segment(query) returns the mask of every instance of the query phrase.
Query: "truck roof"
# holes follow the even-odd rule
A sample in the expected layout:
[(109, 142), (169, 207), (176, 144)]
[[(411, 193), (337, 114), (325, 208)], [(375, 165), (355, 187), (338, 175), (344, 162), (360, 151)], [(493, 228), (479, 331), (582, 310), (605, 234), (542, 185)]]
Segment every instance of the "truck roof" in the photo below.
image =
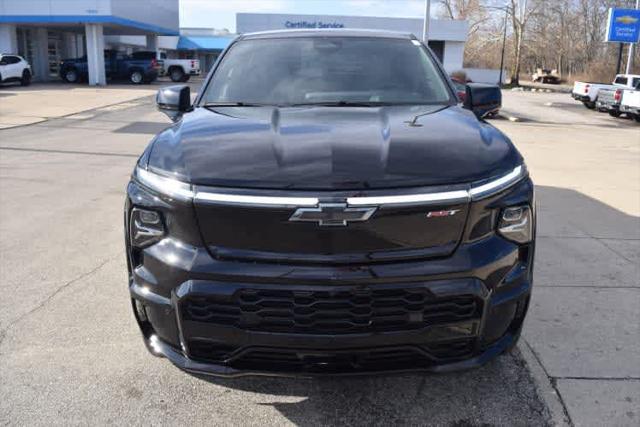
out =
[(258, 39), (281, 38), (308, 37), (356, 37), (406, 39), (408, 40), (417, 39), (413, 34), (409, 33), (381, 30), (359, 29), (292, 29), (288, 30), (276, 30), (246, 33), (239, 36), (237, 40)]

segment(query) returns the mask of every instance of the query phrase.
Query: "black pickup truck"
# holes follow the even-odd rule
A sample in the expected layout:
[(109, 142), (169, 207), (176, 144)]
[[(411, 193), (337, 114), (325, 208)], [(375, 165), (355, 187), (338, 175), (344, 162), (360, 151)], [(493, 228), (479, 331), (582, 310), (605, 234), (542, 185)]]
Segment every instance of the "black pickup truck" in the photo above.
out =
[(501, 106), (499, 87), (469, 83), (463, 105), (434, 52), (410, 34), (361, 30), (292, 30), (241, 35), (226, 49), (193, 103), (188, 85), (162, 87), (157, 96), (158, 107), (176, 122), (153, 139), (138, 161), (128, 185), (125, 206), (126, 253), (133, 312), (149, 350), (188, 371), (221, 376), (343, 374), (415, 370), (445, 371), (477, 367), (513, 347), (520, 334), (532, 290), (536, 216), (533, 185), (522, 157), (506, 135), (483, 119)]
[[(150, 83), (157, 80), (159, 65), (155, 59), (134, 59), (120, 52), (109, 50), (104, 50), (104, 57), (106, 77), (112, 79), (119, 79), (128, 80), (134, 84)], [(80, 57), (82, 58), (66, 59), (62, 60), (60, 64), (60, 77), (65, 81), (69, 83), (75, 83), (88, 78), (88, 65), (87, 56)]]

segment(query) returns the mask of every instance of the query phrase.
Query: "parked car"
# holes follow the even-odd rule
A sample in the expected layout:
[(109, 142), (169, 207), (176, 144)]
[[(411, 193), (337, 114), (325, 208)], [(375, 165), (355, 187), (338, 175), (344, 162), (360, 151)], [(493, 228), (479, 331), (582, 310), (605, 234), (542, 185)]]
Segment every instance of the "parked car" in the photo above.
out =
[(456, 93), (460, 101), (460, 102), (464, 103), (466, 96), (466, 88), (467, 82), (465, 82), (459, 78), (454, 76), (450, 76), (452, 82), (456, 91)]
[(598, 95), (596, 102), (596, 107), (599, 111), (603, 112), (607, 112), (613, 117), (619, 117), (621, 113), (620, 112), (620, 103), (623, 90), (621, 89), (600, 89)]
[(129, 286), (134, 314), (149, 350), (188, 371), (223, 376), (254, 374), (326, 374), (421, 370), (444, 371), (477, 367), (513, 347), (519, 337), (531, 294), (535, 237), (534, 188), (523, 159), (508, 137), (482, 119), (501, 104), (499, 87), (469, 83), (464, 107), (434, 54), (412, 35), (356, 30), (244, 33), (232, 43), (192, 104), (188, 85), (169, 86), (158, 91), (157, 103), (176, 123), (155, 137), (139, 158), (128, 185), (124, 212)]
[(558, 71), (554, 69), (554, 70), (538, 68), (532, 76), (532, 81), (535, 82), (550, 84), (560, 84), (560, 76), (558, 75)]
[(640, 122), (640, 83), (636, 85), (635, 90), (623, 90), (620, 103), (620, 112), (625, 113), (634, 119), (638, 122)]
[(22, 86), (27, 86), (31, 83), (32, 75), (31, 68), (28, 62), (22, 56), (11, 54), (0, 54), (0, 83), (15, 82), (20, 82)]
[[(151, 83), (157, 79), (159, 66), (155, 59), (138, 59), (132, 58), (121, 52), (109, 50), (104, 50), (104, 57), (106, 77), (112, 79), (125, 79), (135, 84)], [(63, 80), (69, 83), (75, 83), (88, 78), (88, 65), (87, 56), (79, 58), (71, 59), (66, 59), (60, 62), (60, 75)]]
[(200, 75), (200, 62), (196, 59), (168, 59), (165, 52), (160, 52), (158, 53), (150, 51), (140, 51), (132, 53), (132, 58), (149, 59), (156, 59), (160, 67), (160, 75), (167, 75), (175, 82), (185, 82), (189, 80), (191, 76), (195, 76)]
[(617, 75), (612, 84), (575, 81), (571, 96), (575, 99), (581, 101), (588, 109), (595, 109), (599, 91), (601, 89), (633, 89), (640, 80), (640, 75), (622, 74)]

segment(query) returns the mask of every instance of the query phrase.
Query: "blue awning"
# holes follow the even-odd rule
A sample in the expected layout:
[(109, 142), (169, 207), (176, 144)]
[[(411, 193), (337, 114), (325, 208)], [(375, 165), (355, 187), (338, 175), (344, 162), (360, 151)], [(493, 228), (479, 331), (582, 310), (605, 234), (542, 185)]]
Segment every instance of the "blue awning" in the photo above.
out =
[(198, 50), (221, 51), (223, 50), (233, 41), (234, 37), (212, 36), (180, 36), (177, 46), (177, 50)]

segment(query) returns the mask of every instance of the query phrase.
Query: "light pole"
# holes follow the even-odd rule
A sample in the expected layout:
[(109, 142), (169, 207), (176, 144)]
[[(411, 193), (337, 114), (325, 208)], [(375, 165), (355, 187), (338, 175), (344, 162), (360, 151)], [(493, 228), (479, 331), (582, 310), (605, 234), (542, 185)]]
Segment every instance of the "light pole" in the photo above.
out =
[(504, 29), (503, 34), (503, 38), (501, 56), (500, 70), (499, 77), (499, 81), (498, 83), (500, 87), (502, 86), (503, 82), (503, 74), (504, 66), (505, 52), (507, 32), (508, 18), (508, 13), (509, 9), (506, 7), (504, 8), (505, 12)]
[[(629, 46), (628, 57), (626, 67), (626, 74), (631, 74), (631, 68), (633, 63), (635, 44), (630, 42)], [(636, 0), (636, 4), (635, 8), (640, 10), (640, 0)]]
[(430, 15), (431, 1), (429, 0), (425, 0), (425, 11), (423, 27), (423, 39), (424, 43), (428, 46), (429, 39), (429, 35)]

